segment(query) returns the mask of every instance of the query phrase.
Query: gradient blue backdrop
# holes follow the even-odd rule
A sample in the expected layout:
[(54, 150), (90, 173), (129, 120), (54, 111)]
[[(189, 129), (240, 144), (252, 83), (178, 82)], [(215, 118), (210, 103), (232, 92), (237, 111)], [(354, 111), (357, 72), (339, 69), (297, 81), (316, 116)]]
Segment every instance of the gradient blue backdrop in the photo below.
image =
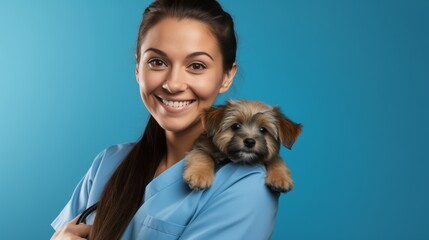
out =
[[(428, 147), (429, 97), (429, 1), (361, 0), (357, 1), (335, 0), (318, 1), (300, 0), (271, 1), (221, 0), (235, 19), (239, 41), (238, 61), (240, 68), (233, 90), (220, 100), (231, 97), (256, 99), (279, 105), (290, 118), (306, 126), (291, 152), (282, 148), (282, 154), (292, 169), (297, 188), (281, 197), (277, 225), (272, 239), (429, 239)], [(0, 214), (0, 239), (48, 239), (53, 232), (49, 224), (63, 207), (75, 186), (86, 171), (97, 153), (112, 144), (136, 140), (143, 130), (148, 115), (140, 99), (134, 73), (134, 45), (141, 14), (148, 1), (48, 1), (1, 0), (0, 5)]]

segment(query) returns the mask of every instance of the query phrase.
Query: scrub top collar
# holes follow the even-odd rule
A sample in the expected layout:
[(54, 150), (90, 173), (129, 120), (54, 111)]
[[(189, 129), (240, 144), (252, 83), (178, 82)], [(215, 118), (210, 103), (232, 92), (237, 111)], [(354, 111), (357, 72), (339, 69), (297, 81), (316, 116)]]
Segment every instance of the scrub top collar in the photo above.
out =
[(146, 186), (145, 193), (144, 201), (146, 201), (157, 193), (161, 191), (170, 185), (178, 181), (182, 181), (182, 174), (183, 172), (185, 159), (182, 159), (170, 167), (155, 178)]

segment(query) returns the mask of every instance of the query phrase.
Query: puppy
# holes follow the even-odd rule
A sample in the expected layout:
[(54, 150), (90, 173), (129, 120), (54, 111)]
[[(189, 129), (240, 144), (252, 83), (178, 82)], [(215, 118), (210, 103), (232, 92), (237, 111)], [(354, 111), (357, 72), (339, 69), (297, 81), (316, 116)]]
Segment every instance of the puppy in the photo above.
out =
[(264, 163), (266, 167), (267, 173), (265, 178), (265, 182), (272, 190), (282, 192), (289, 192), (293, 187), (293, 183), (289, 169), (279, 154), (281, 144), (290, 149), (301, 132), (302, 125), (294, 123), (281, 113), (279, 108), (270, 106), (258, 101), (250, 101), (246, 100), (232, 101), (230, 100), (224, 105), (214, 108), (208, 109), (201, 116), (205, 131), (195, 142), (192, 149), (188, 152), (183, 177), (188, 184), (190, 188), (197, 190), (204, 189), (210, 187), (214, 179), (215, 169), (219, 166), (228, 162), (250, 164)]

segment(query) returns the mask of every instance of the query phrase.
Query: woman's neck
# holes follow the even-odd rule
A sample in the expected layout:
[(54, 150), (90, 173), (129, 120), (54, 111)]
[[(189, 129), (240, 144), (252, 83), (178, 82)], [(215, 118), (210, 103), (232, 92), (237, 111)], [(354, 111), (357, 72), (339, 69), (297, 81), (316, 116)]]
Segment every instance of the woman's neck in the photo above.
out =
[(200, 121), (194, 125), (184, 131), (180, 132), (174, 132), (166, 131), (166, 135), (167, 153), (164, 164), (168, 168), (176, 163), (185, 157), (186, 152), (187, 152), (191, 149), (194, 142), (203, 131), (203, 127)]

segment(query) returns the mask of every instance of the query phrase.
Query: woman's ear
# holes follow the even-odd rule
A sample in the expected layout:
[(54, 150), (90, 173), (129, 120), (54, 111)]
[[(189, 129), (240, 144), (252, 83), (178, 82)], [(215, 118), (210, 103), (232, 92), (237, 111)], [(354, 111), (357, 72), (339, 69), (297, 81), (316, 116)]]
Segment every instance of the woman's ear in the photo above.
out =
[(228, 72), (224, 73), (222, 84), (221, 88), (219, 89), (219, 93), (225, 93), (230, 87), (231, 86), (235, 76), (238, 67), (236, 63), (233, 63), (233, 65), (231, 69)]
[(137, 64), (136, 62), (135, 74), (137, 83), (139, 83), (139, 77), (138, 79), (139, 69), (139, 63), (137, 61), (137, 53), (135, 56), (136, 60)]

